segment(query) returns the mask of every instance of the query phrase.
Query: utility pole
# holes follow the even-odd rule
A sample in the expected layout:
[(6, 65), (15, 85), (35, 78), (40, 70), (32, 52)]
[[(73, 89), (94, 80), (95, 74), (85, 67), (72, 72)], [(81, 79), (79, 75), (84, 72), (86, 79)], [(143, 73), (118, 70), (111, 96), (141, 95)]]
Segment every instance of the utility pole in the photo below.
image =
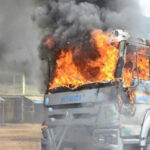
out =
[(21, 117), (23, 123), (24, 120), (24, 98), (26, 86), (25, 74), (23, 72), (22, 77), (22, 96), (23, 94), (22, 99), (22, 114)]
[(26, 83), (25, 74), (23, 72), (22, 77), (22, 94), (25, 95)]
[(13, 73), (13, 86), (14, 92), (13, 90), (14, 94), (13, 92), (14, 96), (16, 92), (17, 92), (16, 87), (16, 75), (14, 71)]

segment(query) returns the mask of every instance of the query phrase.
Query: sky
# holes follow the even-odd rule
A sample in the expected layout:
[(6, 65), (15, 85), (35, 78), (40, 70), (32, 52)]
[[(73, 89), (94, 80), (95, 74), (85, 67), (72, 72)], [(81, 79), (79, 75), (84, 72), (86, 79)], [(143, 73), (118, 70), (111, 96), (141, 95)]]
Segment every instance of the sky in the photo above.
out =
[(140, 0), (141, 9), (142, 9), (144, 15), (148, 17), (150, 17), (150, 0)]

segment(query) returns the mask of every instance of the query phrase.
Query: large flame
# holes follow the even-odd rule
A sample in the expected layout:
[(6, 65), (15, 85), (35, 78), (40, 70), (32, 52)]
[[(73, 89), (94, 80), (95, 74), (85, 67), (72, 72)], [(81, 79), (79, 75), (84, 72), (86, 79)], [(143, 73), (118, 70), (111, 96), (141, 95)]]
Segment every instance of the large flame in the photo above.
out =
[(126, 57), (126, 61), (123, 73), (124, 85), (127, 87), (131, 85), (132, 83), (132, 78), (138, 79), (136, 78), (138, 78), (142, 80), (147, 80), (149, 79), (149, 75), (150, 67), (149, 69), (150, 65), (149, 67), (150, 62), (150, 58), (145, 55), (148, 53), (148, 50), (144, 49), (140, 49), (142, 50), (138, 50), (137, 57), (137, 59), (135, 59), (133, 53), (128, 53)]
[(61, 50), (61, 51), (56, 62), (56, 65), (53, 79), (51, 83), (50, 84), (50, 89), (61, 87), (77, 88), (77, 87), (85, 84), (101, 82), (106, 82), (113, 81), (115, 80), (114, 75), (118, 58), (118, 55), (117, 42), (113, 44), (109, 43), (109, 38), (110, 34), (103, 33), (101, 30), (96, 30), (91, 33), (90, 45), (92, 48), (92, 50), (83, 50), (78, 47), (71, 47), (66, 50)]
[[(90, 50), (88, 48), (84, 50), (80, 48), (82, 47), (76, 46), (77, 47), (71, 46), (67, 49), (61, 50), (57, 57), (56, 64), (54, 72), (53, 80), (49, 83), (49, 89), (53, 89), (59, 87), (77, 88), (79, 86), (92, 83), (106, 82), (110, 82), (115, 81), (114, 73), (115, 73), (119, 50), (118, 49), (118, 43), (117, 41), (113, 43), (113, 44), (109, 42), (110, 34), (108, 33), (104, 33), (100, 30), (94, 30), (91, 34), (91, 38), (89, 42), (91, 47)], [(128, 87), (131, 86), (132, 82), (132, 78), (137, 78), (146, 80), (149, 79), (149, 73), (150, 69), (149, 67), (150, 61), (149, 57), (144, 56), (149, 51), (144, 49), (145, 50), (138, 50), (138, 52), (137, 59), (134, 58), (133, 51), (132, 52), (128, 52), (126, 56), (125, 65), (123, 71), (123, 75), (124, 87)], [(44, 45), (47, 45), (48, 48), (51, 48), (54, 43), (53, 42), (53, 36), (45, 41)]]

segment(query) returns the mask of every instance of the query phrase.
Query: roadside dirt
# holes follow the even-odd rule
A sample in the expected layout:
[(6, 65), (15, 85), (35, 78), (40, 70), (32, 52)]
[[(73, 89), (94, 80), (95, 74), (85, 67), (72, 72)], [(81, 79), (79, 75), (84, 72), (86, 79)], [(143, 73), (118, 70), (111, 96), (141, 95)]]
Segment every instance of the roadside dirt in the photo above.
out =
[(41, 125), (37, 124), (7, 124), (4, 126), (0, 126), (0, 150), (41, 150), (41, 147), (40, 140), (42, 136), (41, 133)]

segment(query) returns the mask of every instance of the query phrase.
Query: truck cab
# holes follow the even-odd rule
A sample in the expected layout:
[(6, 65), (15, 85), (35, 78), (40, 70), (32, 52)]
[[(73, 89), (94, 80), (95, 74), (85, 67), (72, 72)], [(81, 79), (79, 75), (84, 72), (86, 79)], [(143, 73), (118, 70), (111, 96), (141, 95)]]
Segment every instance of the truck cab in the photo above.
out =
[[(67, 149), (78, 150), (85, 150), (89, 149), (100, 150), (110, 150), (141, 149), (150, 150), (150, 88), (149, 90), (150, 82), (150, 46), (148, 41), (141, 39), (133, 39), (127, 32), (120, 30), (116, 30), (111, 33), (115, 34), (115, 37), (119, 42), (118, 50), (119, 48), (118, 61), (116, 67), (115, 76), (116, 80), (112, 82), (102, 83), (94, 83), (71, 90), (67, 89), (47, 90), (44, 100), (45, 116), (42, 131), (43, 135), (42, 144), (42, 150), (63, 150)], [(110, 38), (110, 42), (113, 42), (113, 38)]]

